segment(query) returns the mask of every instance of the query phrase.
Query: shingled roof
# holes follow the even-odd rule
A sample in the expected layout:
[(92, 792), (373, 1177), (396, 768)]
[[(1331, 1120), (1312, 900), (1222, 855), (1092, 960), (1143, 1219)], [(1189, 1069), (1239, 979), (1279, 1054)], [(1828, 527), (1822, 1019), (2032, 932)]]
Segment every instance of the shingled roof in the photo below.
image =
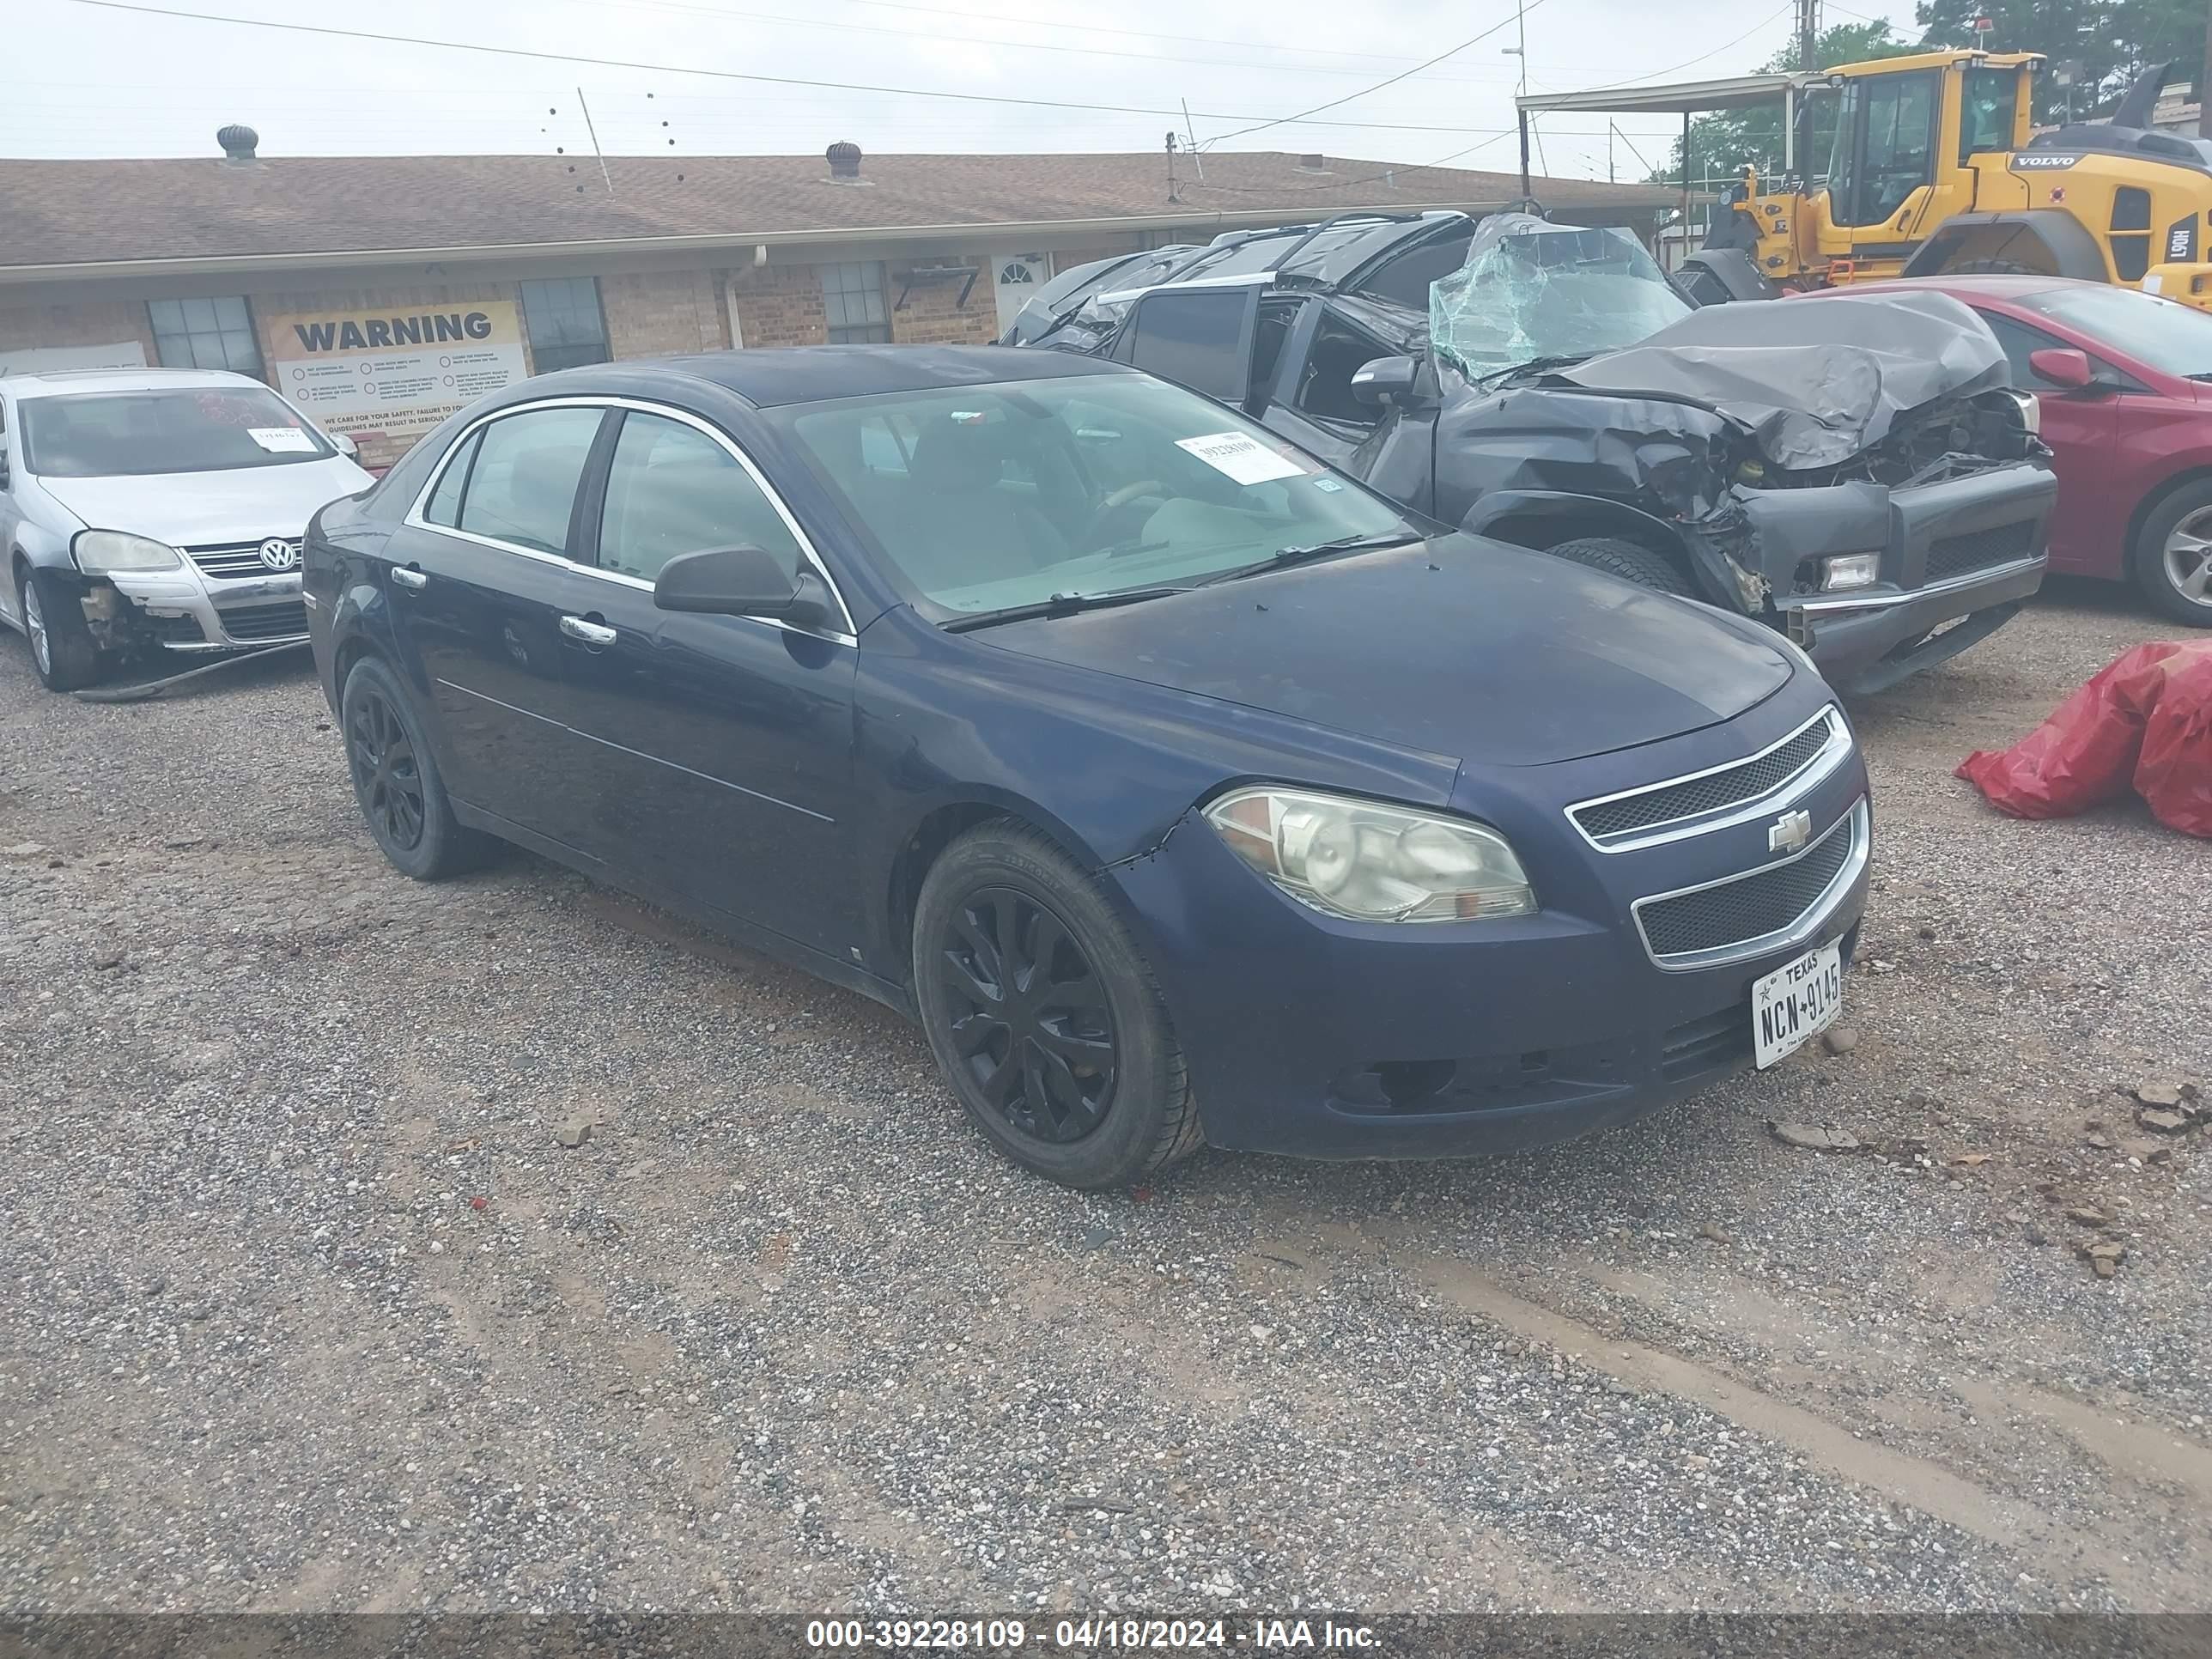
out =
[[(1519, 198), (1519, 179), (1507, 173), (1326, 158), (1318, 170), (1291, 153), (1260, 152), (1207, 155), (1201, 182), (1188, 156), (1176, 157), (1174, 198), (1164, 155), (886, 155), (865, 157), (858, 181), (833, 180), (822, 156), (609, 157), (610, 189), (591, 156), (267, 157), (258, 160), (0, 160), (0, 275), (35, 276), (43, 269), (176, 261), (247, 260), (672, 241), (821, 239), (979, 227), (1167, 225), (1187, 219), (1197, 240), (1220, 226), (1320, 217), (1352, 209), (1500, 208)], [(1673, 200), (1664, 189), (1541, 179), (1539, 198), (1575, 217), (1651, 210)]]

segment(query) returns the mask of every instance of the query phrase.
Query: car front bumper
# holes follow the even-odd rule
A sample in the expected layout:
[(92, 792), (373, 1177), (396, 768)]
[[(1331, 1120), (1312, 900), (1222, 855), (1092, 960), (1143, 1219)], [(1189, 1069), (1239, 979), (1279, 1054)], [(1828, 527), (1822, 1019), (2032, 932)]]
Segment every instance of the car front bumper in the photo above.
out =
[[(1882, 489), (1864, 483), (1759, 491), (1745, 507), (1758, 533), (1754, 556), (1775, 596), (1766, 617), (1806, 649), (1831, 685), (1851, 696), (1872, 695), (1960, 652), (2001, 627), (2040, 586), (2045, 573), (2048, 525), (2057, 492), (2055, 476), (2040, 463), (2027, 459), (1923, 485)], [(1802, 577), (1830, 556), (1878, 551), (1880, 579), (1870, 586), (1832, 593), (1797, 591)]]
[(1238, 860), (1198, 814), (1185, 818), (1153, 852), (1110, 872), (1139, 926), (1189, 1072), (1208, 1141), (1221, 1146), (1346, 1160), (1505, 1152), (1561, 1141), (1638, 1117), (1753, 1064), (1752, 985), (1761, 976), (1829, 942), (1850, 953), (1866, 899), (1871, 826), (1863, 769), (1854, 750), (1847, 763), (1784, 804), (1811, 813), (1815, 847), (1830, 830), (1857, 838), (1857, 853), (1781, 934), (1706, 965), (1662, 965), (1639, 929), (1638, 903), (1779, 864), (1765, 841), (1774, 814), (1643, 851), (1612, 855), (1578, 843), (1552, 809), (1556, 842), (1536, 848), (1534, 826), (1509, 828), (1545, 907), (1537, 915), (1491, 922), (1366, 925), (1322, 915), (1276, 890)]
[[(165, 650), (190, 653), (242, 650), (296, 642), (307, 637), (299, 569), (244, 577), (212, 577), (189, 562), (179, 568), (158, 572), (116, 572), (102, 580), (136, 611), (145, 631)], [(97, 622), (98, 586), (88, 601), (88, 617)]]

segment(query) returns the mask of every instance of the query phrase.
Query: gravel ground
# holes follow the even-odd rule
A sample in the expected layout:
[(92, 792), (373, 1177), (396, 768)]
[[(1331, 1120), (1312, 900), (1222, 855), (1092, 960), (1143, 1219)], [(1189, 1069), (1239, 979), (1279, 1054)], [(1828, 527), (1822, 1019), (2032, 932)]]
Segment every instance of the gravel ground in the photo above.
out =
[[(324, 707), (304, 672), (257, 665), (179, 702), (96, 707), (40, 693), (12, 635), (1, 641), (0, 1075), (0, 1607), (27, 1610), (780, 1609), (791, 1611), (2212, 1607), (2212, 1332), (2202, 1134), (2149, 1135), (2116, 1089), (2212, 1073), (2207, 849), (2125, 808), (2054, 825), (2003, 820), (1948, 775), (1966, 749), (2008, 743), (2094, 668), (2159, 627), (2115, 595), (2069, 586), (1955, 663), (1856, 711), (1879, 787), (1879, 876), (1843, 1054), (1812, 1054), (1591, 1142), (1500, 1162), (1338, 1167), (1211, 1152), (1132, 1194), (1079, 1196), (1013, 1171), (961, 1123), (915, 1033), (892, 1016), (520, 854), (457, 884), (418, 887), (386, 868), (358, 825)], [(1780, 1145), (1769, 1118), (1849, 1130), (1867, 1150), (1837, 1155)], [(2074, 1247), (2100, 1237), (2126, 1247), (2115, 1277), (2097, 1279)], [(562, 1148), (553, 1125), (576, 1112), (601, 1120), (587, 1146)]]

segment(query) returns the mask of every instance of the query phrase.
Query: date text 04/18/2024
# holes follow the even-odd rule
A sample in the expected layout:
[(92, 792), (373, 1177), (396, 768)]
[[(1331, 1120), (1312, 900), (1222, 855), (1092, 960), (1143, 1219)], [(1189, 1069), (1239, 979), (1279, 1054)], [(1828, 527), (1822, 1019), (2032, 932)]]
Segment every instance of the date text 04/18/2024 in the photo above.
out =
[(1002, 1654), (1033, 1648), (1048, 1651), (1218, 1650), (1236, 1648), (1258, 1651), (1365, 1651), (1379, 1646), (1377, 1633), (1369, 1626), (1329, 1619), (1259, 1617), (1241, 1621), (1200, 1618), (1164, 1620), (1127, 1615), (1057, 1619), (1050, 1626), (1030, 1626), (1018, 1620), (908, 1619), (895, 1620), (843, 1619), (810, 1620), (805, 1630), (807, 1646), (819, 1650), (945, 1650)]

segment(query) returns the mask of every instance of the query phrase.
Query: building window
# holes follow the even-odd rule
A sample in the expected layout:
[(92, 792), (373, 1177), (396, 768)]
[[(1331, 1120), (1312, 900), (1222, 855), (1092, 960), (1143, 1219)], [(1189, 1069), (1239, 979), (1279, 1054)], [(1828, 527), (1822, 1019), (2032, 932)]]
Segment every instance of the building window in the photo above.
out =
[(607, 362), (611, 356), (596, 277), (523, 281), (519, 285), (533, 367), (538, 374)]
[(885, 269), (883, 262), (848, 262), (823, 265), (821, 270), (830, 343), (890, 343), (891, 338), (885, 292)]
[(149, 301), (148, 308), (160, 364), (165, 367), (230, 370), (259, 378), (263, 373), (263, 360), (247, 303), (242, 297)]

